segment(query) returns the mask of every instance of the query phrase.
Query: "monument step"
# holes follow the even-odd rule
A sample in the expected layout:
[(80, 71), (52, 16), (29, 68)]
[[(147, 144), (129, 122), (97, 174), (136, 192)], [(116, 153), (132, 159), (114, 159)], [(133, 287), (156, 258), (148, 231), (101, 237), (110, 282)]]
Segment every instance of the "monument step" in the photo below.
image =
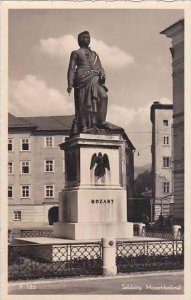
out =
[(56, 222), (58, 223), (54, 223), (54, 227), (53, 232), (54, 236), (59, 238), (72, 239), (76, 240), (77, 239), (100, 239), (104, 237), (112, 237), (124, 239), (125, 238), (132, 238), (133, 236), (133, 223), (128, 222), (124, 222), (110, 223), (112, 222), (104, 223), (68, 223)]

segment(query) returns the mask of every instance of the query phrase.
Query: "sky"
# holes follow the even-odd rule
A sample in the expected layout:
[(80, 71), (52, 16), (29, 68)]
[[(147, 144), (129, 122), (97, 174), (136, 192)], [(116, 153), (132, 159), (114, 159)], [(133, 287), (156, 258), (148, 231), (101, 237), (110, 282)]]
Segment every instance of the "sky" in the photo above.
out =
[(135, 156), (135, 166), (141, 166), (151, 163), (151, 134), (150, 107), (155, 100), (165, 104), (172, 103), (172, 61), (170, 52), (171, 40), (160, 32), (183, 17), (183, 10), (135, 9), (32, 9), (9, 10), (9, 52), (8, 56), (9, 68), (9, 112), (17, 116), (34, 116), (69, 115), (74, 114), (74, 102), (73, 93), (69, 96), (67, 92), (67, 70), (71, 51), (79, 48), (77, 41), (78, 33), (88, 29), (92, 38), (90, 46), (99, 56), (106, 75), (106, 83), (109, 99), (107, 117), (107, 121), (124, 128), (128, 136), (136, 149)]

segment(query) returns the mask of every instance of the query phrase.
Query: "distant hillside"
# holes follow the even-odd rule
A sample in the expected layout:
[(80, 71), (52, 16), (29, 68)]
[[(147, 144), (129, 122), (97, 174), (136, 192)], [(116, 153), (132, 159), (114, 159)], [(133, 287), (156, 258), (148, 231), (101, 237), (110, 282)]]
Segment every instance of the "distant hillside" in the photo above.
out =
[(138, 177), (137, 176), (145, 171), (151, 171), (151, 164), (147, 164), (143, 166), (138, 166), (136, 167), (135, 165), (134, 170), (134, 178)]

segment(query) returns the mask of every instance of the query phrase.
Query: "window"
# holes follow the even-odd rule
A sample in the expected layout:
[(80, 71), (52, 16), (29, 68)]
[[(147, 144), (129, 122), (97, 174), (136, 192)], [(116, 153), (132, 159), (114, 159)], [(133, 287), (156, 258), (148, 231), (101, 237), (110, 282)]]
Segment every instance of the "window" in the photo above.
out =
[(53, 137), (45, 137), (45, 148), (53, 148), (54, 146), (54, 142)]
[(13, 174), (13, 162), (8, 162), (8, 174)]
[(45, 172), (54, 172), (54, 161), (52, 160), (46, 160), (45, 163)]
[(54, 196), (54, 186), (52, 185), (46, 185), (45, 188), (45, 197), (48, 198), (53, 198)]
[(21, 139), (21, 151), (29, 151), (30, 150), (29, 145), (29, 139), (27, 138), (25, 139)]
[(164, 126), (168, 126), (169, 124), (168, 120), (163, 120), (163, 124)]
[(170, 166), (170, 157), (163, 157), (163, 167), (165, 168), (169, 168)]
[(30, 170), (30, 162), (28, 161), (22, 161), (21, 164), (21, 174), (29, 174)]
[(21, 211), (14, 211), (14, 220), (16, 220), (20, 221), (21, 219)]
[(170, 183), (168, 182), (163, 182), (163, 193), (169, 193), (170, 191)]
[(13, 151), (13, 139), (8, 139), (8, 151)]
[(170, 143), (170, 137), (168, 135), (164, 135), (163, 138), (163, 145), (169, 145)]
[(30, 186), (28, 185), (22, 185), (21, 188), (21, 197), (24, 198), (29, 198), (30, 194)]
[(13, 186), (8, 186), (8, 198), (13, 198)]

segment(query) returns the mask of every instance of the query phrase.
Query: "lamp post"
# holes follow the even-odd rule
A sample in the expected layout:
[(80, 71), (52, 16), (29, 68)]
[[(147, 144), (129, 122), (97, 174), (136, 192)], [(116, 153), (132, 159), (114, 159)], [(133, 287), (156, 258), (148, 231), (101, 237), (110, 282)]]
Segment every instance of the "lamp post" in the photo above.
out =
[(151, 224), (153, 221), (153, 206), (154, 200), (152, 199), (150, 199), (150, 212), (151, 220)]

